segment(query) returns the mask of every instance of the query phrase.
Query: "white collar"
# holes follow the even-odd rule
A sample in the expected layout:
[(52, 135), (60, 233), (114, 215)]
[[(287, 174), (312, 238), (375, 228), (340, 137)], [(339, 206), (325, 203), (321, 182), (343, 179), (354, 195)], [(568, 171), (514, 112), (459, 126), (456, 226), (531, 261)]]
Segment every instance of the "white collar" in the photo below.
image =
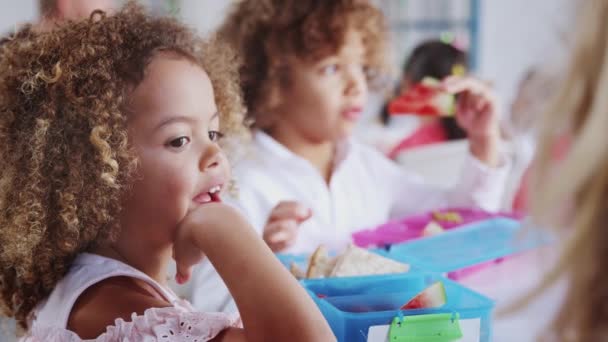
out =
[[(254, 140), (257, 145), (262, 148), (263, 151), (279, 158), (284, 159), (298, 160), (298, 162), (304, 162), (312, 166), (309, 161), (294, 153), (285, 146), (266, 133), (260, 130), (256, 130), (254, 134)], [(348, 138), (337, 142), (336, 147), (336, 152), (334, 155), (333, 168), (335, 172), (340, 165), (344, 163), (344, 162), (352, 152), (353, 148), (353, 140)]]

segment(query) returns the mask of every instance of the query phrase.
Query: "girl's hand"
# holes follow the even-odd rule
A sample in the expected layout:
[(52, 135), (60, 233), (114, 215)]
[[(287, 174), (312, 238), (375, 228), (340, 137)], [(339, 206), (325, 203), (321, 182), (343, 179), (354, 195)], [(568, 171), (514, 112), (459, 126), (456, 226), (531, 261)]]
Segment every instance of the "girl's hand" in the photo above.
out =
[(299, 203), (291, 201), (285, 201), (278, 204), (272, 211), (263, 232), (263, 239), (274, 253), (280, 252), (293, 245), (296, 241), (299, 229), (299, 225), (310, 218), (312, 214), (311, 210)]
[(178, 227), (174, 241), (173, 250), (173, 256), (177, 265), (176, 283), (183, 284), (189, 280), (192, 274), (193, 267), (204, 259), (205, 255), (196, 240), (201, 232), (196, 230), (219, 229), (230, 229), (236, 225), (244, 225), (245, 221), (236, 209), (221, 203), (209, 203), (198, 207), (186, 215)]
[(491, 167), (496, 167), (499, 163), (499, 157), (498, 146), (500, 138), (499, 127), (499, 117), (500, 117), (498, 100), (491, 87), (479, 80), (471, 77), (449, 77), (443, 81), (443, 86), (446, 91), (453, 94), (458, 94), (458, 100), (456, 112), (456, 116), (458, 123), (467, 133), (469, 139), (471, 152), (474, 156)]

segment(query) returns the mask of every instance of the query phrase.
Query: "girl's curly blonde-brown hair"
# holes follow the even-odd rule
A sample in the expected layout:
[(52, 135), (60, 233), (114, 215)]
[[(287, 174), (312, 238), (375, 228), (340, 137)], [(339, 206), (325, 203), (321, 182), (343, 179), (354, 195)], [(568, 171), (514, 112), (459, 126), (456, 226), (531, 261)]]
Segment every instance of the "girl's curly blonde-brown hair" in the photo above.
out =
[(0, 302), (5, 315), (13, 317), (24, 327), (33, 308), (52, 291), (58, 281), (65, 275), (76, 255), (92, 247), (109, 242), (117, 236), (122, 199), (133, 177), (136, 166), (136, 157), (129, 145), (127, 125), (129, 95), (142, 80), (148, 63), (158, 52), (167, 51), (174, 52), (199, 65), (208, 73), (214, 88), (222, 129), (233, 132), (242, 129), (243, 112), (237, 80), (236, 59), (230, 50), (213, 41), (202, 41), (190, 30), (172, 18), (153, 18), (137, 5), (130, 3), (120, 11), (110, 16), (98, 11), (87, 20), (63, 24), (50, 32), (40, 33), (26, 27), (1, 48), (0, 56)]
[(294, 57), (306, 62), (316, 62), (339, 51), (342, 47), (349, 31), (354, 30), (362, 35), (366, 53), (368, 76), (372, 89), (377, 90), (385, 87), (384, 76), (388, 75), (392, 69), (388, 58), (388, 32), (384, 16), (381, 11), (365, 0), (242, 0), (235, 4), (223, 25), (218, 31), (218, 35), (236, 49), (242, 60), (240, 71), (241, 86), (249, 118), (258, 124), (271, 109), (272, 97), (276, 90), (284, 84), (287, 58)]

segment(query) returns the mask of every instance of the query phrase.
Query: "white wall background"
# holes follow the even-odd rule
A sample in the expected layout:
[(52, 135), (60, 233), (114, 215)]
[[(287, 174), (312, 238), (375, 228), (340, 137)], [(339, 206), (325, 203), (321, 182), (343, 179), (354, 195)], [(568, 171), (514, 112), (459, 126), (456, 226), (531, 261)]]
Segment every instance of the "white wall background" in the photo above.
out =
[(0, 35), (14, 29), (15, 25), (33, 20), (37, 17), (37, 8), (36, 1), (32, 0), (0, 0)]
[(221, 24), (232, 2), (231, 0), (181, 0), (181, 11), (180, 15), (184, 22), (194, 27), (203, 34), (209, 33)]
[(506, 103), (510, 103), (515, 93), (516, 87), (524, 72), (529, 68), (539, 64), (546, 66), (560, 60), (567, 54), (568, 44), (565, 40), (565, 34), (572, 31), (572, 24), (575, 17), (574, 7), (578, 1), (568, 0), (482, 0), (480, 31), (480, 38), (479, 75), (484, 78), (493, 82)]

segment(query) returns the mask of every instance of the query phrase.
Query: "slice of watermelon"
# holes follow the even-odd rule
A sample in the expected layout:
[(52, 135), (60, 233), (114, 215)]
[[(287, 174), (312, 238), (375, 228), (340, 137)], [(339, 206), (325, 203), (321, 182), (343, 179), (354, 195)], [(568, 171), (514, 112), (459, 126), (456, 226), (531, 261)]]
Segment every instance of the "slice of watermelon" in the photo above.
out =
[(445, 288), (442, 282), (438, 281), (424, 290), (418, 294), (412, 299), (400, 308), (403, 310), (422, 309), (429, 308), (437, 308), (445, 305), (446, 301), (446, 295)]
[(445, 229), (439, 224), (435, 221), (431, 221), (423, 230), (421, 236), (424, 237), (429, 237), (437, 235), (443, 233)]
[(454, 115), (455, 109), (455, 95), (445, 92), (441, 88), (441, 82), (433, 78), (427, 77), (420, 82), (409, 89), (400, 96), (389, 103), (388, 112), (393, 115), (408, 114), (414, 114), (426, 116), (449, 116)]

